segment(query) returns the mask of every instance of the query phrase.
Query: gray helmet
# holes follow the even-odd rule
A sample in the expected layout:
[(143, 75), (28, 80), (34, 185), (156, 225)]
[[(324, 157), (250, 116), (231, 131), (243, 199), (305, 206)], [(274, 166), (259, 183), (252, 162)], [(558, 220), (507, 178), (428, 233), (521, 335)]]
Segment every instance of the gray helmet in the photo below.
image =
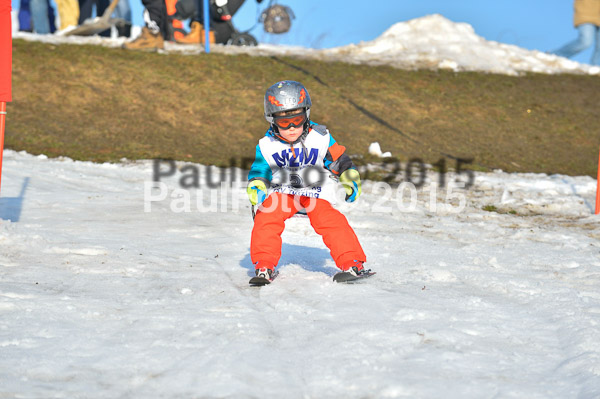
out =
[(285, 80), (277, 83), (268, 88), (265, 94), (264, 102), (265, 118), (272, 125), (274, 121), (273, 114), (279, 112), (305, 108), (307, 115), (307, 120), (310, 119), (310, 108), (312, 104), (308, 91), (301, 83), (293, 81)]

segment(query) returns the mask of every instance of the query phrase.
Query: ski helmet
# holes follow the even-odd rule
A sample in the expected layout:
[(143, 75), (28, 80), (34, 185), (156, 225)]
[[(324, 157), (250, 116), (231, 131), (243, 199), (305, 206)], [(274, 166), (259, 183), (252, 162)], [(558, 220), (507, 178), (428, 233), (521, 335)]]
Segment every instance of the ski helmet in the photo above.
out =
[(266, 90), (264, 101), (265, 119), (273, 126), (274, 120), (273, 114), (284, 111), (289, 111), (299, 109), (305, 109), (307, 116), (307, 122), (310, 118), (310, 108), (312, 104), (308, 91), (301, 83), (288, 80), (281, 81), (273, 85)]

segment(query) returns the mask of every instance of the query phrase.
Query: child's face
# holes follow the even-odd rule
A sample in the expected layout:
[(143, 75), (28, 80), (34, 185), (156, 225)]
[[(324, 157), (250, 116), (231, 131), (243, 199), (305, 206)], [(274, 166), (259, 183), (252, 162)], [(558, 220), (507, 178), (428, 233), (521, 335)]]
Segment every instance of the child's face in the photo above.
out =
[[(303, 133), (303, 127), (306, 120), (306, 113), (302, 110), (294, 110), (292, 111), (286, 111), (274, 114), (275, 120), (275, 124), (277, 125), (280, 135), (286, 140), (292, 142), (296, 141)], [(293, 126), (297, 124), (298, 126)]]
[(288, 127), (290, 128), (286, 129), (279, 128), (279, 132), (282, 137), (286, 140), (292, 142), (296, 141), (301, 135), (303, 131), (303, 127)]

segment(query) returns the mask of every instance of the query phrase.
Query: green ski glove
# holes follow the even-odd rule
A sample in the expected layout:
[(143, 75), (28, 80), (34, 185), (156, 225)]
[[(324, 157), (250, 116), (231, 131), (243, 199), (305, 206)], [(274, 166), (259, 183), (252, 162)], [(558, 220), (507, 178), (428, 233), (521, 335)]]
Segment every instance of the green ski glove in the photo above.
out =
[(361, 181), (359, 172), (355, 169), (349, 169), (342, 173), (339, 179), (340, 183), (344, 186), (347, 194), (345, 200), (347, 202), (353, 202), (360, 196), (362, 192), (361, 187)]
[(267, 193), (267, 188), (264, 182), (260, 180), (252, 180), (247, 187), (247, 194), (250, 201), (254, 206), (261, 203), (266, 199)]

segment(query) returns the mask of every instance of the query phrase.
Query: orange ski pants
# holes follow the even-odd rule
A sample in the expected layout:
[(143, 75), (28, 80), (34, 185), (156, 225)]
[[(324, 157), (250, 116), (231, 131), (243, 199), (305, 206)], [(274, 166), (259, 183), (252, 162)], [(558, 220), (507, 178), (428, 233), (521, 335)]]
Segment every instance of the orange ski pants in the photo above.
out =
[(353, 260), (366, 261), (366, 257), (355, 233), (342, 213), (337, 210), (326, 200), (279, 193), (270, 194), (257, 211), (254, 222), (251, 239), (251, 259), (254, 264), (260, 261), (268, 262), (276, 266), (281, 256), (282, 241), (281, 236), (285, 227), (285, 221), (294, 215), (300, 210), (305, 209), (315, 232), (322, 236), (324, 243), (329, 249), (332, 257), (338, 267)]

